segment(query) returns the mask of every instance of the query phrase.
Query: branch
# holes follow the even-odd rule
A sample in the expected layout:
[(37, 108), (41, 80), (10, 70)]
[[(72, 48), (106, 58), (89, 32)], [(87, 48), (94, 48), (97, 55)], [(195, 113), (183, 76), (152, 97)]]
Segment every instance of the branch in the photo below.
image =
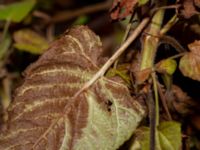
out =
[(100, 11), (107, 10), (109, 9), (111, 5), (111, 1), (109, 0), (106, 1), (98, 4), (97, 4), (81, 8), (71, 11), (65, 11), (57, 12), (53, 17), (52, 15), (52, 20), (49, 22), (54, 23), (56, 23), (61, 22), (72, 19), (78, 16), (87, 14), (96, 12)]
[(96, 80), (97, 80), (104, 75), (107, 70), (114, 62), (128, 47), (137, 37), (142, 31), (149, 21), (149, 18), (146, 18), (142, 20), (142, 21), (129, 37), (121, 46), (115, 53), (102, 67), (89, 81), (85, 83), (81, 89), (73, 96), (75, 98), (81, 93), (85, 90), (89, 88), (90, 86), (96, 82)]

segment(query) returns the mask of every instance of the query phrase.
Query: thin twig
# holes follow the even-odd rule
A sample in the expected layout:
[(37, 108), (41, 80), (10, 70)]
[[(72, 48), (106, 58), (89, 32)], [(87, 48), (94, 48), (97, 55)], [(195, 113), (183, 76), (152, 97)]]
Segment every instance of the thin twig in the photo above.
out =
[(155, 101), (155, 113), (156, 127), (159, 125), (159, 104), (158, 91), (156, 76), (155, 72), (152, 72), (151, 75), (153, 82), (154, 95)]
[(111, 1), (109, 0), (106, 1), (98, 4), (97, 4), (74, 10), (70, 11), (66, 11), (58, 12), (53, 16), (52, 17), (51, 23), (57, 23), (69, 20), (81, 15), (83, 15), (96, 12), (100, 11), (107, 10), (109, 9), (111, 5)]
[[(121, 45), (125, 42), (128, 37), (128, 36), (130, 32), (133, 21), (132, 22), (134, 14), (132, 12), (132, 14), (129, 21), (128, 25), (127, 25), (125, 33), (122, 40)], [(114, 69), (116, 69), (120, 58), (119, 58), (115, 61), (114, 65)]]
[(172, 119), (171, 115), (168, 108), (166, 103), (166, 99), (163, 93), (159, 83), (158, 82), (157, 80), (157, 84), (158, 90), (162, 104), (165, 111), (169, 120), (171, 121)]
[(52, 42), (54, 40), (55, 26), (54, 24), (49, 24), (46, 31), (46, 35), (48, 42)]
[(133, 32), (130, 36), (123, 44), (115, 53), (103, 66), (89, 81), (85, 83), (81, 89), (74, 95), (74, 99), (76, 97), (85, 90), (89, 88), (91, 85), (95, 83), (97, 79), (103, 76), (107, 70), (113, 63), (127, 48), (136, 38), (141, 32), (147, 24), (149, 22), (149, 18), (144, 18), (146, 19), (143, 19), (141, 23), (138, 26)]
[(179, 19), (177, 16), (179, 15), (175, 14), (164, 26), (160, 31), (160, 35), (163, 35), (171, 29), (172, 27)]
[(9, 21), (5, 21), (7, 22), (5, 23), (3, 31), (2, 36), (0, 40), (1, 42), (4, 41), (5, 37), (7, 36), (9, 27), (11, 22), (8, 20)]
[(155, 35), (145, 32), (143, 33), (153, 37), (159, 38), (160, 42), (159, 40), (159, 45), (164, 44), (162, 43), (167, 44), (168, 44), (175, 48), (176, 51), (180, 53), (184, 53), (188, 51), (174, 38), (170, 36), (166, 35)]
[(149, 134), (150, 140), (150, 148), (148, 149), (152, 150), (155, 150), (156, 140), (155, 136), (156, 134), (156, 114), (155, 105), (155, 101), (154, 101), (151, 89), (148, 89), (148, 96), (147, 94), (148, 98), (149, 112), (150, 129), (150, 136)]
[(41, 11), (36, 10), (31, 14), (35, 17), (37, 17), (42, 19), (48, 22), (51, 20), (51, 17), (47, 14)]
[(184, 53), (180, 53), (176, 55), (173, 55), (173, 56), (166, 58), (169, 59), (175, 59), (183, 56), (188, 53), (186, 52), (182, 52)]
[(165, 6), (154, 8), (152, 12), (154, 12), (161, 9), (177, 9), (182, 6), (180, 4), (177, 4), (173, 5)]

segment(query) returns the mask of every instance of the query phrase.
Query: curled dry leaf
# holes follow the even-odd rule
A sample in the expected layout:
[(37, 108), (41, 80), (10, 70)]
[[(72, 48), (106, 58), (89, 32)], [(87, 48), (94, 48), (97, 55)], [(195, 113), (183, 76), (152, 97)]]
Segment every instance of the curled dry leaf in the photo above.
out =
[(198, 41), (196, 41), (188, 45), (189, 48), (191, 52), (188, 53), (183, 56), (180, 61), (179, 68), (183, 74), (185, 76), (193, 79), (194, 80), (200, 81), (200, 40)]
[(75, 98), (71, 97), (81, 88), (83, 84), (91, 78), (99, 69), (99, 59), (102, 51), (101, 44), (99, 37), (94, 34), (91, 30), (84, 26), (79, 26), (70, 30), (62, 37), (53, 43), (50, 47), (39, 59), (39, 60), (26, 69), (25, 73), (26, 77), (22, 86), (18, 88), (13, 102), (9, 108), (9, 121), (1, 127), (0, 136), (0, 150), (20, 150), (24, 149), (29, 150), (41, 150), (45, 149), (52, 150), (93, 150), (98, 149), (115, 150), (129, 138), (141, 120), (144, 112), (140, 104), (131, 97), (127, 87), (125, 85), (104, 77), (101, 78), (88, 89)]
[(190, 97), (183, 91), (182, 90), (181, 88), (175, 85), (173, 85), (171, 91), (166, 94), (166, 98), (168, 106), (171, 112), (174, 112), (182, 115), (183, 116), (187, 116), (192, 114), (197, 110), (199, 109), (199, 105)]

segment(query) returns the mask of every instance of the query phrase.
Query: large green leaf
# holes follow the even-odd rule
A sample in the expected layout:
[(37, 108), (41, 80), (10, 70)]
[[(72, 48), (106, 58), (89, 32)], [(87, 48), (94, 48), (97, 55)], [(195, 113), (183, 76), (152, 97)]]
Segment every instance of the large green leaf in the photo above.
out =
[(143, 117), (144, 111), (141, 106), (136, 100), (132, 98), (127, 87), (116, 79), (112, 79), (102, 77), (93, 85), (78, 96), (73, 97), (76, 92), (96, 73), (101, 65), (99, 59), (101, 59), (102, 51), (101, 43), (98, 36), (97, 36), (85, 26), (79, 26), (70, 30), (58, 40), (53, 43), (50, 47), (39, 59), (39, 60), (26, 69), (25, 73), (26, 77), (22, 86), (17, 89), (14, 100), (8, 110), (9, 120), (3, 125), (5, 130), (0, 130), (0, 149), (5, 150), (13, 149), (40, 150), (46, 149), (51, 150), (115, 150), (128, 139), (129, 139)]
[[(156, 131), (156, 150), (179, 150), (181, 146), (181, 127), (179, 123), (170, 121), (168, 122), (162, 122), (158, 127)], [(143, 150), (149, 150), (150, 148), (150, 129), (146, 127), (141, 127), (138, 133), (138, 141), (136, 141), (140, 143), (140, 148)], [(134, 146), (136, 142), (134, 142), (132, 147)]]
[(15, 22), (21, 22), (28, 14), (32, 9), (34, 6), (36, 2), (36, 0), (26, 0), (24, 1), (13, 3), (9, 5), (1, 5), (0, 8), (0, 20), (5, 20)]

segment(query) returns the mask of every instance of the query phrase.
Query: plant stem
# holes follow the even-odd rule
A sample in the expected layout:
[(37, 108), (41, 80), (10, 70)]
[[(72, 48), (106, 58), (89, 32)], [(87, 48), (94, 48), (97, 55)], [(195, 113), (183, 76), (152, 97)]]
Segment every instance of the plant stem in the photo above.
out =
[(4, 41), (5, 38), (8, 32), (8, 30), (10, 25), (10, 21), (6, 21), (6, 23), (5, 23), (2, 35), (1, 41)]
[[(142, 58), (140, 66), (140, 71), (141, 71), (148, 68), (154, 68), (154, 61), (157, 49), (159, 42), (159, 38), (151, 35), (156, 35), (157, 37), (160, 33), (160, 29), (163, 21), (164, 15), (165, 10), (163, 9), (159, 10), (158, 10), (153, 17), (151, 23), (147, 32), (149, 33), (145, 35), (144, 36), (142, 43)], [(156, 135), (156, 128), (159, 124), (159, 109), (158, 92), (155, 74), (154, 70), (151, 74), (151, 77), (153, 81), (154, 96), (155, 102), (155, 116), (150, 116), (150, 118), (154, 118), (155, 120), (155, 122), (150, 122), (150, 127), (152, 127), (152, 130), (150, 133), (150, 137), (154, 138), (152, 139), (150, 139), (151, 150), (153, 150), (155, 147), (157, 141), (154, 135)], [(153, 128), (153, 127), (155, 127), (155, 131)], [(149, 115), (151, 115), (150, 113)]]
[(160, 39), (154, 36), (150, 36), (153, 35), (158, 35), (160, 32), (160, 30), (164, 15), (164, 10), (160, 10), (156, 12), (152, 19), (151, 23), (149, 27), (149, 30), (147, 35), (144, 35), (144, 39), (142, 45), (142, 59), (140, 67), (140, 71), (141, 70), (148, 68), (152, 68), (153, 66), (155, 56), (157, 48), (157, 47), (159, 40)]
[(162, 104), (165, 111), (169, 120), (171, 121), (172, 119), (171, 115), (167, 106), (166, 102), (166, 98), (163, 93), (160, 85), (158, 81), (157, 80), (157, 84), (158, 90)]
[[(122, 45), (126, 40), (128, 36), (131, 29), (133, 17), (134, 17), (133, 14), (134, 16), (133, 12), (130, 18), (129, 22), (126, 28), (125, 33), (122, 40), (120, 45)], [(118, 58), (114, 63), (114, 64), (113, 68), (116, 69), (120, 58)]]
[(158, 90), (156, 76), (155, 72), (153, 72), (152, 71), (151, 76), (153, 80), (153, 87), (154, 91), (155, 105), (155, 110), (156, 118), (155, 116), (156, 120), (156, 128), (159, 124), (159, 103), (158, 94)]
[(164, 26), (160, 31), (160, 35), (163, 35), (170, 30), (173, 25), (180, 19), (177, 18), (177, 14), (175, 14)]
[(148, 100), (149, 114), (150, 130), (150, 136), (149, 134), (150, 140), (150, 148), (148, 149), (153, 150), (155, 150), (155, 144), (156, 146), (155, 142), (156, 144), (155, 138), (156, 140), (155, 136), (156, 132), (156, 117), (155, 117), (156, 115), (155, 104), (153, 96), (152, 91), (150, 88), (150, 86), (148, 90), (148, 94), (147, 97), (148, 95)]
[(186, 52), (182, 53), (180, 53), (176, 55), (174, 55), (170, 57), (166, 58), (169, 59), (175, 59), (183, 56), (188, 53)]

